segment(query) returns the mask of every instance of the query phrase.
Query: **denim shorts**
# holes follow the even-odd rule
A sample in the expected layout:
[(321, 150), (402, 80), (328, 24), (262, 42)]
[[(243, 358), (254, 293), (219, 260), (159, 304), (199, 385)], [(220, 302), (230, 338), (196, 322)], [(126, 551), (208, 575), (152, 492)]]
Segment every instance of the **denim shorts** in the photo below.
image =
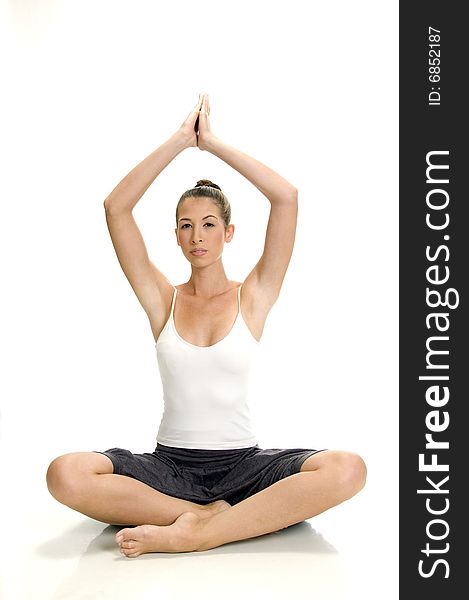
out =
[(112, 461), (114, 473), (134, 478), (165, 494), (201, 504), (205, 504), (218, 500), (224, 500), (231, 505), (238, 503), (282, 479), (299, 472), (302, 464), (309, 457), (322, 450), (300, 448), (288, 449), (262, 449), (257, 445), (246, 448), (217, 450), (177, 448), (167, 446), (157, 443), (155, 451), (151, 453), (135, 454), (126, 449), (114, 448), (99, 453), (106, 455)]

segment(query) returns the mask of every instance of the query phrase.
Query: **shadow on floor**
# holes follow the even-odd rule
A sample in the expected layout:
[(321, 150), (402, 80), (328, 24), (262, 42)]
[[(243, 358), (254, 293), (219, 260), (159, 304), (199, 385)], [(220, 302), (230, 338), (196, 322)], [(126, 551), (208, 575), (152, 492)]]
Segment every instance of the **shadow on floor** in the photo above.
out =
[[(147, 559), (178, 556), (195, 554), (200, 555), (210, 554), (219, 555), (246, 553), (269, 553), (282, 552), (333, 553), (337, 550), (311, 527), (310, 523), (304, 521), (279, 531), (254, 538), (229, 543), (204, 552), (190, 553), (158, 553), (143, 555), (138, 559)], [(43, 558), (69, 558), (97, 554), (104, 552), (115, 551), (116, 557), (121, 558), (114, 537), (121, 527), (101, 524), (91, 519), (85, 519), (84, 521), (71, 529), (62, 533), (59, 537), (47, 541), (36, 548), (36, 552)], [(83, 543), (88, 539), (93, 538), (83, 553)]]
[(85, 518), (81, 523), (37, 547), (36, 552), (43, 559), (54, 560), (76, 556), (78, 561), (75, 571), (57, 583), (58, 587), (50, 600), (80, 600), (84, 598), (117, 599), (130, 597), (134, 600), (153, 598), (161, 600), (187, 598), (192, 600), (239, 599), (240, 595), (250, 598), (274, 600), (287, 597), (302, 598), (318, 597), (324, 600), (339, 598), (337, 588), (342, 580), (340, 558), (337, 550), (305, 521), (266, 535), (230, 543), (204, 552), (170, 553), (155, 553), (143, 555), (135, 559), (128, 559), (120, 554), (113, 537), (120, 527), (106, 525)]

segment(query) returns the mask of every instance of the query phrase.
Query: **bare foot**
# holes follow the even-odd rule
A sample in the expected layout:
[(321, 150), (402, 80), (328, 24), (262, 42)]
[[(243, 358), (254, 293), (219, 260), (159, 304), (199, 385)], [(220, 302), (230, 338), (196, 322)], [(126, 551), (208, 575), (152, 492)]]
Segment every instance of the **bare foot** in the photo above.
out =
[(204, 505), (202, 511), (200, 511), (199, 515), (202, 519), (207, 518), (213, 515), (228, 509), (232, 506), (227, 502), (223, 500), (219, 500), (208, 504)]
[(147, 525), (143, 525), (131, 528), (125, 528), (116, 533), (115, 540), (119, 546), (122, 554), (128, 557), (134, 558), (144, 553), (155, 552), (188, 552), (197, 550), (201, 543), (201, 524), (203, 519), (196, 514), (191, 512), (187, 512), (180, 515), (173, 524), (167, 526)]

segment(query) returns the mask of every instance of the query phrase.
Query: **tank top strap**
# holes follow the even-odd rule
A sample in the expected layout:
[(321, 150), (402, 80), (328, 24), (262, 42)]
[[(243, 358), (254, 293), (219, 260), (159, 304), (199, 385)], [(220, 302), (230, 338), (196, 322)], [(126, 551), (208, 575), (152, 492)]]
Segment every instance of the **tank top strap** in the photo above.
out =
[(238, 287), (238, 314), (241, 314), (240, 302), (241, 302), (240, 296), (242, 284)]
[(172, 301), (171, 310), (170, 314), (171, 318), (174, 318), (174, 307), (176, 298), (177, 290), (175, 286), (174, 289)]

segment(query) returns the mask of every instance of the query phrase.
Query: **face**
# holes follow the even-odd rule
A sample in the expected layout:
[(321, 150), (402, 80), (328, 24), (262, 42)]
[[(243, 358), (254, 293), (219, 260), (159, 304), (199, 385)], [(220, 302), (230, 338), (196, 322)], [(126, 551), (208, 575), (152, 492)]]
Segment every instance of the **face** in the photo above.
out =
[(230, 224), (226, 229), (218, 207), (210, 198), (187, 198), (179, 208), (177, 228), (175, 230), (177, 241), (187, 259), (195, 266), (204, 266), (218, 260), (222, 255), (224, 244), (231, 241), (234, 231), (234, 225)]

